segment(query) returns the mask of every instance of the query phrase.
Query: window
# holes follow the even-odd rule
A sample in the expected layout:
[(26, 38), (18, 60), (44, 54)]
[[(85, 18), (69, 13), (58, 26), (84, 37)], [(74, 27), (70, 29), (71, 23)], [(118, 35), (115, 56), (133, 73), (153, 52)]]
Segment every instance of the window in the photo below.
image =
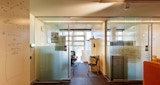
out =
[(80, 32), (76, 31), (75, 30), (74, 35), (84, 35), (84, 32), (78, 31)]
[(68, 32), (68, 30), (60, 32), (62, 33), (62, 35), (66, 36), (66, 44), (70, 46), (70, 50), (72, 50), (76, 51), (76, 56), (80, 57), (78, 58), (81, 59), (82, 54), (82, 50), (84, 50), (85, 42), (85, 33), (86, 35), (85, 31), (81, 30), (80, 31), (76, 30), (77, 31), (71, 30)]
[(116, 33), (116, 40), (120, 41), (121, 40), (122, 42), (123, 38), (123, 31), (121, 30), (117, 30)]
[[(123, 39), (123, 30), (118, 30), (120, 29), (116, 30), (116, 41), (122, 41)], [(111, 31), (109, 30), (107, 30), (107, 45), (110, 45), (111, 37)]]

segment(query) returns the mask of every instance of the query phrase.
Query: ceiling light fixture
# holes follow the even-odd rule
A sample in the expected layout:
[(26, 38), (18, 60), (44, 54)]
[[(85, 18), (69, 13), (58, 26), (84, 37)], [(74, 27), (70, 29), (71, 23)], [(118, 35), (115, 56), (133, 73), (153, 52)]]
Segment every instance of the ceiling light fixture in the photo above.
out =
[(127, 2), (125, 2), (124, 5), (124, 10), (128, 10), (130, 7), (129, 3)]
[(160, 23), (160, 20), (110, 20), (107, 22), (112, 23), (125, 23), (123, 22), (128, 23), (134, 23), (138, 22), (141, 23)]
[(101, 23), (105, 21), (45, 21), (43, 22), (50, 23), (69, 23), (73, 22), (86, 23), (88, 22), (93, 23)]

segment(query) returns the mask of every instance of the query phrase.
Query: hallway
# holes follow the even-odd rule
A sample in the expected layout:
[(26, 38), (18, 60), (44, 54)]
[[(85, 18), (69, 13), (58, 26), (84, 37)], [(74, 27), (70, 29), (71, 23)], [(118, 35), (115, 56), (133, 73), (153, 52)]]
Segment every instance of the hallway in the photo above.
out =
[(107, 79), (106, 79), (100, 74), (98, 75), (94, 73), (90, 72), (89, 71), (89, 76), (87, 75), (89, 67), (88, 69), (88, 67), (87, 63), (78, 63), (80, 64), (76, 64), (74, 67), (74, 74), (72, 74), (72, 77), (70, 82), (53, 83), (45, 83), (33, 84), (36, 85), (142, 85), (142, 82), (131, 82), (129, 81), (125, 82), (121, 81), (117, 82), (110, 82), (108, 81), (107, 83)]

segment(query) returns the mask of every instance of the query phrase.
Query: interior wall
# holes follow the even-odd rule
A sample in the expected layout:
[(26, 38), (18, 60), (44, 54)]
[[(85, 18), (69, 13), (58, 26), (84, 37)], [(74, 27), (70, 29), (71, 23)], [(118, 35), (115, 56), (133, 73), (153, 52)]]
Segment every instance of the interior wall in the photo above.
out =
[(29, 85), (30, 83), (30, 62), (29, 55), (30, 57), (29, 46), (29, 0), (0, 0), (0, 27), (1, 25), (0, 30), (0, 85)]
[[(133, 46), (121, 46), (123, 47), (117, 46), (114, 49), (114, 50), (109, 46), (107, 46), (107, 64), (107, 74), (110, 79), (111, 77), (111, 70), (109, 69), (113, 69), (111, 67), (111, 59), (110, 54), (112, 54), (114, 53), (115, 55), (119, 53), (122, 53), (119, 55), (125, 55), (125, 60), (124, 64), (126, 64), (124, 68), (124, 77), (129, 80), (143, 80), (143, 61), (150, 61), (150, 48), (149, 51), (145, 51), (145, 46), (149, 44), (149, 49), (150, 47), (150, 42), (151, 42), (149, 38), (147, 37), (151, 36), (148, 34), (149, 24), (143, 23), (128, 23), (124, 24), (125, 30), (123, 32), (123, 40), (126, 41), (131, 41), (133, 42)], [(118, 22), (117, 25), (117, 27), (119, 27), (121, 26)], [(115, 25), (116, 27), (116, 24)], [(121, 50), (123, 51), (120, 51)]]
[[(149, 40), (148, 39), (149, 34), (148, 30), (148, 26), (150, 25), (146, 24), (140, 23), (139, 24), (135, 24), (135, 25), (129, 28), (124, 31), (124, 37), (125, 39), (123, 40), (130, 41), (134, 41), (134, 46), (127, 47), (131, 50), (126, 51), (128, 52), (126, 53), (130, 56), (127, 56), (127, 62), (128, 60), (127, 65), (127, 78), (131, 80), (136, 79), (143, 80), (143, 61), (149, 61), (150, 59), (150, 49), (149, 51), (145, 51), (145, 46), (149, 44), (148, 43), (151, 41)], [(124, 47), (126, 47), (125, 45)]]
[[(30, 58), (31, 56), (30, 65), (30, 81), (32, 84), (35, 80), (35, 47), (30, 47)], [(35, 32), (34, 25), (35, 27), (34, 21), (35, 23), (35, 18), (31, 13), (30, 15), (30, 44), (35, 44)]]
[(153, 40), (152, 44), (153, 43), (152, 51), (153, 53), (151, 54), (157, 56), (157, 58), (160, 58), (160, 54), (159, 50), (160, 46), (160, 36), (159, 38), (160, 34), (160, 30), (159, 27), (160, 29), (160, 24), (153, 24), (152, 27), (153, 25), (152, 29), (153, 27), (153, 33), (152, 38), (153, 36)]
[(105, 26), (106, 26), (105, 22), (103, 22), (102, 27), (103, 30), (100, 32), (104, 35), (102, 35), (102, 40), (100, 41), (104, 43), (101, 43), (102, 48), (100, 49), (102, 49), (101, 52), (102, 50), (101, 57), (102, 55), (101, 63), (100, 64), (102, 68), (101, 69), (101, 73), (102, 71), (103, 75), (106, 75), (106, 56), (105, 52), (106, 54), (105, 49)]
[[(56, 80), (67, 79), (68, 77), (68, 68), (69, 70), (68, 63), (68, 48), (65, 52), (64, 49), (62, 52), (61, 47), (65, 45), (66, 41), (65, 40), (66, 38), (62, 36), (61, 37), (59, 28), (60, 29), (57, 25), (58, 24), (50, 24), (41, 22), (40, 20), (36, 18), (35, 21), (35, 41), (36, 45), (35, 49), (36, 65), (36, 80), (42, 80), (40, 81), (51, 80)], [(58, 34), (58, 41), (53, 43), (51, 43), (51, 32), (59, 33)], [(63, 37), (63, 39), (61, 38)]]

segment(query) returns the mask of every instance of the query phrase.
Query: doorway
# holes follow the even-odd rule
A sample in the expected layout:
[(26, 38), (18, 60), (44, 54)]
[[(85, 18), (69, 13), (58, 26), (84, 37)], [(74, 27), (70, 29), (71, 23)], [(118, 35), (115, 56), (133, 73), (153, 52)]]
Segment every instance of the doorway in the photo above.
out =
[[(89, 60), (89, 56), (90, 56), (92, 52), (91, 47), (91, 42), (90, 40), (94, 34), (94, 38), (97, 39), (101, 38), (102, 37), (100, 34), (105, 31), (103, 30), (102, 29), (103, 25), (102, 22), (88, 22), (90, 21), (84, 22), (45, 22), (46, 18), (44, 19), (37, 17), (36, 16), (35, 23), (35, 48), (36, 74), (36, 79), (42, 82), (45, 81), (53, 81), (70, 80), (72, 74), (71, 59), (72, 52), (74, 51), (74, 55), (77, 57), (77, 61), (84, 62)], [(54, 17), (53, 21), (55, 19)], [(93, 32), (94, 29), (94, 33)]]

